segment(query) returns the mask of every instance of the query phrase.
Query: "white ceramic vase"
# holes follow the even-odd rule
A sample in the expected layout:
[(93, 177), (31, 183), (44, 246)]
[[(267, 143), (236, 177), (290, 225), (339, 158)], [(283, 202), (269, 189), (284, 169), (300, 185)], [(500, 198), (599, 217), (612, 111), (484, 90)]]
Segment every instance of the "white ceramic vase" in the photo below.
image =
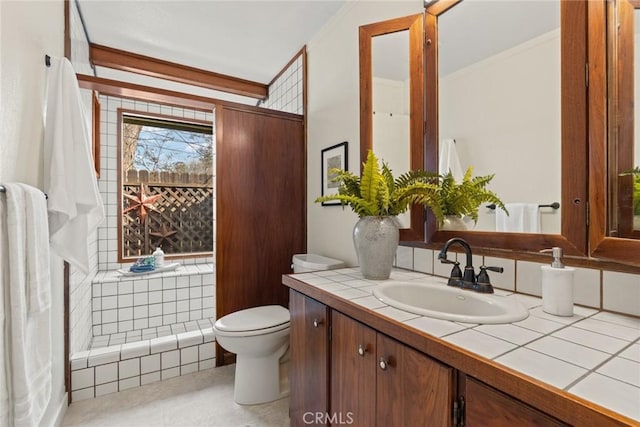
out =
[(467, 226), (462, 217), (454, 215), (448, 215), (444, 217), (443, 225), (439, 226), (440, 230), (452, 230), (456, 231), (467, 230)]
[(367, 279), (384, 280), (389, 278), (393, 263), (394, 258), (399, 242), (399, 227), (395, 217), (387, 216), (368, 216), (359, 219), (354, 228), (353, 235), (354, 244), (362, 274)]

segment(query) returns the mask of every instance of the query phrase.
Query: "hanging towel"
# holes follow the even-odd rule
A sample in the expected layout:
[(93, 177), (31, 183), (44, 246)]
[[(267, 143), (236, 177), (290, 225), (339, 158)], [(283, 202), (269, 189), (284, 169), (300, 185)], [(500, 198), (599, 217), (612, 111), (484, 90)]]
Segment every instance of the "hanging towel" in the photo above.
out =
[(81, 97), (76, 74), (67, 58), (52, 59), (49, 74), (46, 109), (45, 132), (45, 190), (48, 195), (49, 227), (51, 248), (64, 259), (85, 273), (89, 273), (89, 257), (88, 238), (97, 228), (104, 218), (104, 209), (97, 185), (91, 152), (91, 143), (90, 130), (86, 119), (87, 115)]
[(51, 362), (50, 284), (48, 230), (46, 204), (42, 191), (26, 185), (8, 183), (6, 187), (6, 200), (0, 220), (2, 224), (2, 271), (1, 280), (4, 303), (4, 326), (3, 367), (8, 395), (7, 425), (19, 427), (34, 427), (39, 425), (50, 400), (52, 379)]
[(528, 203), (504, 203), (509, 213), (508, 217), (502, 209), (496, 208), (496, 231), (501, 232), (510, 232), (537, 233), (541, 232), (540, 223), (540, 216), (538, 204)]
[(445, 139), (440, 143), (439, 154), (439, 174), (443, 175), (451, 171), (453, 177), (457, 182), (461, 182), (464, 176), (464, 172), (461, 165), (457, 152), (454, 139)]

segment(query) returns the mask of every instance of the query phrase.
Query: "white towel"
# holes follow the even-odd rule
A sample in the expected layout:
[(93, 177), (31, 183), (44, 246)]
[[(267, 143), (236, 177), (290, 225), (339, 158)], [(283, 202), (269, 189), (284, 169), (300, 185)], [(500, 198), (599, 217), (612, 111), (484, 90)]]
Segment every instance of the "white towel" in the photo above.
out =
[(48, 194), (49, 225), (51, 248), (64, 259), (85, 273), (89, 273), (89, 257), (88, 238), (104, 219), (104, 209), (97, 185), (91, 152), (91, 139), (85, 111), (75, 73), (69, 61), (65, 58), (52, 58), (49, 73), (46, 110), (45, 139), (45, 190)]
[(528, 203), (504, 203), (509, 213), (508, 217), (502, 209), (496, 208), (496, 231), (501, 232), (510, 232), (537, 233), (541, 232), (540, 223), (540, 214), (538, 204)]
[(454, 139), (445, 139), (440, 143), (439, 154), (439, 166), (438, 170), (440, 175), (443, 175), (451, 171), (453, 177), (457, 182), (461, 182), (464, 176), (464, 172), (461, 165), (457, 152)]
[[(2, 246), (4, 254), (2, 260), (2, 288), (4, 300), (4, 326), (3, 367), (8, 395), (7, 425), (31, 427), (39, 425), (50, 400), (52, 379), (51, 364), (50, 282), (48, 233), (45, 198), (40, 190), (21, 184), (8, 183), (6, 187), (6, 201), (2, 215)], [(46, 269), (47, 271), (35, 271), (31, 269)]]

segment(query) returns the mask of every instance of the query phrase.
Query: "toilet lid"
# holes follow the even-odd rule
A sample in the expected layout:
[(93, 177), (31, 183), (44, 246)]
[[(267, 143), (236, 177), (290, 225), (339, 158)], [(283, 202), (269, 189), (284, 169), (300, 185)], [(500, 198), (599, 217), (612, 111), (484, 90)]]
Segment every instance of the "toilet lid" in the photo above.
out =
[(279, 305), (270, 305), (251, 308), (234, 312), (224, 316), (215, 322), (215, 328), (221, 331), (232, 332), (240, 332), (272, 328), (290, 322), (290, 314), (287, 309)]

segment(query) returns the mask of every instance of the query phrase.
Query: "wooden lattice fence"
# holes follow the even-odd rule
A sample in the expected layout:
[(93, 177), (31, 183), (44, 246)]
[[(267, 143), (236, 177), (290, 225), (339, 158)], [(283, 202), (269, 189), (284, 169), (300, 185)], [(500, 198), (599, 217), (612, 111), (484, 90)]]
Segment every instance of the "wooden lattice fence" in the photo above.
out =
[[(137, 179), (132, 179), (123, 186), (123, 193), (139, 198), (142, 184), (146, 197), (160, 195), (160, 197), (145, 207), (146, 213), (144, 220), (137, 202), (123, 196), (123, 211), (132, 206), (132, 209), (122, 215), (123, 251), (123, 258), (136, 257), (150, 254), (159, 245), (166, 254), (213, 252), (214, 216), (213, 193), (210, 176), (206, 179), (199, 175), (190, 179), (183, 179), (179, 181), (192, 181), (188, 184), (144, 183)], [(139, 181), (139, 184), (134, 184), (130, 181)], [(155, 208), (150, 210), (149, 205)]]

